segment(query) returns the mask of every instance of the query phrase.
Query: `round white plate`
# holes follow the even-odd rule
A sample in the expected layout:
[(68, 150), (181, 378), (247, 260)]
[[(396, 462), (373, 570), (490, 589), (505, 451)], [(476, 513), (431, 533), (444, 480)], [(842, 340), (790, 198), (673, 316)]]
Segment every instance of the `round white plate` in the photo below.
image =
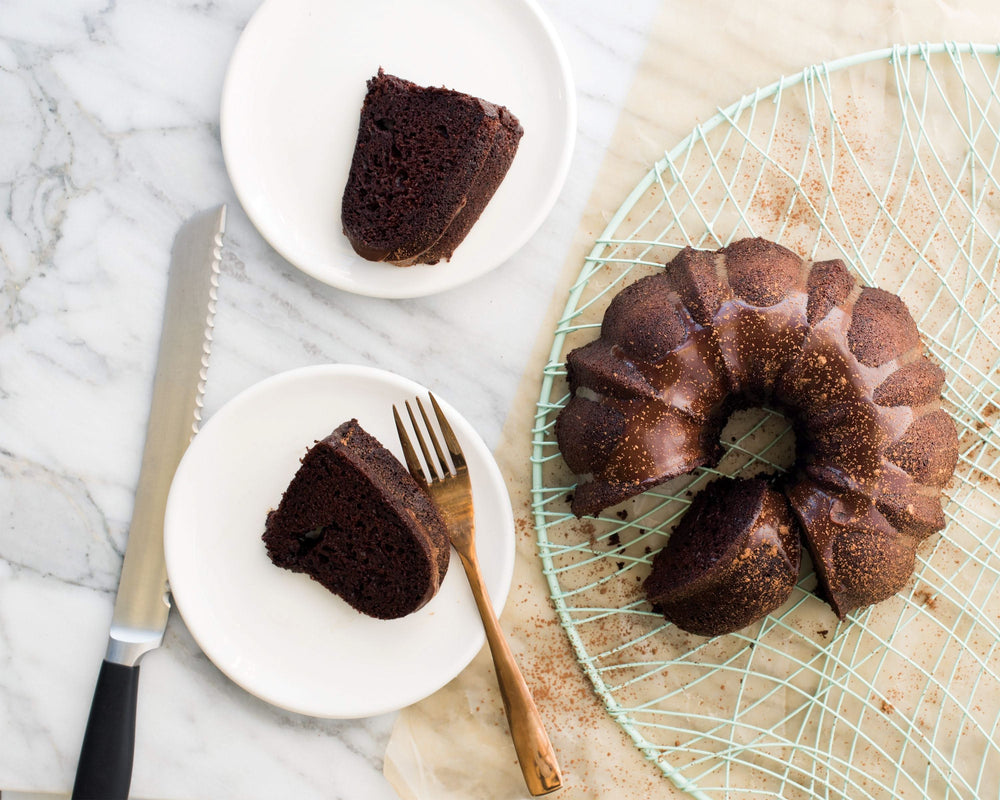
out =
[[(386, 621), (363, 616), (309, 577), (273, 566), (261, 539), (268, 510), (276, 506), (307, 448), (352, 416), (400, 459), (391, 406), (428, 393), (421, 385), (391, 373), (359, 366), (329, 365), (294, 370), (269, 378), (244, 391), (213, 415), (189, 447), (175, 475), (166, 508), (164, 544), (172, 595), (189, 631), (210, 659), (239, 686), (275, 705), (311, 716), (344, 718), (367, 716), (398, 709), (429, 695), (458, 674), (480, 649), (486, 637), (464, 571), (455, 553), (438, 594), (419, 611), (402, 619)], [(490, 596), (499, 614), (509, 590), (514, 560), (514, 529), (510, 503), (500, 471), (482, 439), (452, 407), (440, 400), (467, 457), (475, 501), (478, 552)]]
[[(248, 23), (234, 51), (223, 88), (221, 108), (221, 141), (226, 165), (240, 203), (261, 234), (288, 261), (323, 282), (357, 294), (394, 298), (425, 296), (463, 284), (502, 264), (534, 234), (552, 208), (568, 171), (576, 129), (575, 94), (568, 61), (552, 27), (532, 0), (364, 0), (267, 0)], [(380, 68), (424, 86), (442, 85), (506, 106), (519, 117), (525, 132), (509, 172), (475, 226), (449, 262), (403, 268), (366, 261), (356, 255), (341, 230), (341, 198), (351, 162), (366, 83)]]

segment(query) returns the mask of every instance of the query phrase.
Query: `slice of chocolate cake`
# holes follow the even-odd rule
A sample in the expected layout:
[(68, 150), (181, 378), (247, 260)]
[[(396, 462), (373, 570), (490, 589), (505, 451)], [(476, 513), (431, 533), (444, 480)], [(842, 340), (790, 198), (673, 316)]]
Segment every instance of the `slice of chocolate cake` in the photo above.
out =
[(403, 266), (449, 259), (483, 211), (509, 169), (524, 130), (510, 110), (458, 91), (436, 87), (423, 87), (381, 71), (368, 82), (368, 91), (361, 110), (356, 146), (342, 202), (342, 227), (356, 252), (364, 258)]
[(273, 564), (293, 571), (306, 573), (362, 613), (382, 619), (398, 618), (414, 612), (428, 602), (438, 590), (449, 564), (450, 546), (445, 526), (433, 503), (396, 458), (352, 418), (309, 449), (277, 508), (268, 514), (263, 540)]
[(800, 561), (800, 546), (798, 528), (784, 497), (760, 478), (746, 479), (720, 478), (699, 492), (664, 546), (655, 557), (645, 588), (648, 599), (671, 622), (686, 631), (704, 636), (715, 636), (739, 630), (778, 608), (788, 599), (797, 580)]

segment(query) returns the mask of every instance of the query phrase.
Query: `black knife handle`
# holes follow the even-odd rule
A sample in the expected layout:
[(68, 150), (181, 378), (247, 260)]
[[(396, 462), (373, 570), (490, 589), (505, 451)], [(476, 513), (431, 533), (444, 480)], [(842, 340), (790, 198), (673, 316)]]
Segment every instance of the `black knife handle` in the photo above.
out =
[(127, 800), (131, 779), (133, 761), (139, 666), (126, 666), (106, 660), (102, 661), (83, 741), (71, 800)]

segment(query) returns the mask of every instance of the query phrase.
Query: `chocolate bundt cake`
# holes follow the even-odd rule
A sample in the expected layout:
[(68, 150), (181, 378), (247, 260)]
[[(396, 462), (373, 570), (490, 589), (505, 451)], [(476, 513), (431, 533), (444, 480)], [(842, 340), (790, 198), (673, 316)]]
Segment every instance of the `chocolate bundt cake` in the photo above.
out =
[(705, 636), (714, 636), (736, 631), (780, 607), (789, 597), (798, 579), (801, 549), (798, 527), (783, 496), (760, 478), (746, 479), (721, 478), (714, 481), (696, 495), (690, 507), (672, 533), (667, 543), (656, 555), (645, 588), (648, 599), (667, 619), (686, 631)]
[(798, 452), (794, 473), (784, 492), (800, 522), (824, 593), (839, 616), (894, 595), (910, 577), (916, 544), (945, 525), (940, 494), (956, 468), (958, 449), (956, 428), (939, 401), (945, 373), (924, 355), (916, 325), (901, 298), (878, 288), (857, 286), (842, 260), (807, 262), (778, 244), (757, 238), (740, 240), (716, 252), (685, 248), (659, 273), (636, 281), (613, 298), (604, 316), (599, 339), (571, 352), (567, 359), (571, 399), (556, 421), (556, 436), (567, 465), (579, 476), (571, 508), (577, 516), (592, 514), (696, 468), (716, 464), (721, 456), (720, 433), (733, 409), (771, 403), (786, 412), (795, 426)]
[(475, 223), (507, 173), (524, 132), (517, 118), (506, 108), (447, 88), (423, 87), (381, 71), (367, 83), (368, 89), (361, 111), (356, 146), (342, 202), (342, 228), (357, 253), (368, 260), (389, 262), (399, 266), (448, 260)]
[(307, 574), (362, 613), (382, 619), (398, 618), (418, 610), (435, 595), (446, 572), (451, 552), (445, 526), (434, 504), (395, 457), (352, 418), (308, 450), (276, 509), (268, 513), (263, 540), (274, 565)]

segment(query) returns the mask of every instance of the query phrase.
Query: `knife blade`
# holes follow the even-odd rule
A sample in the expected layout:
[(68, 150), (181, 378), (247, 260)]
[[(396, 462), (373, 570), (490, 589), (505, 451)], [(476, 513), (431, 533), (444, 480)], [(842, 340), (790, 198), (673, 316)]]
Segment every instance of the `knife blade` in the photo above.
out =
[(216, 303), (226, 211), (224, 205), (195, 215), (183, 225), (176, 236), (171, 255), (163, 321), (146, 438), (119, 585), (114, 606), (107, 649), (100, 671), (83, 740), (72, 796), (74, 800), (114, 800), (127, 797), (132, 773), (139, 660), (162, 643), (170, 608), (163, 544), (163, 518), (169, 488), (177, 467), (200, 422)]

